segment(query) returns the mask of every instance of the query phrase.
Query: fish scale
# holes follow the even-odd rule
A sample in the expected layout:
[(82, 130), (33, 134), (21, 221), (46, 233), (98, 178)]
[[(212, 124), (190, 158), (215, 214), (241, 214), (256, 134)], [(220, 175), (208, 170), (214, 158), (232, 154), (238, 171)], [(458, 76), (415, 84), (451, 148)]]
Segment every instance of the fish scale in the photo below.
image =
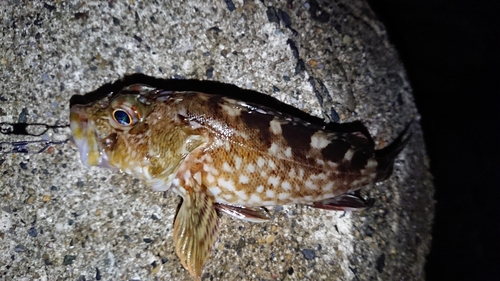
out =
[[(207, 187), (214, 197), (216, 202), (252, 206), (279, 205), (294, 203), (306, 203), (311, 198), (316, 201), (342, 194), (366, 184), (375, 177), (376, 162), (369, 168), (372, 170), (364, 173), (348, 170), (349, 163), (352, 158), (351, 150), (345, 148), (347, 143), (333, 133), (327, 133), (299, 122), (293, 121), (290, 117), (276, 114), (270, 110), (247, 110), (247, 104), (219, 96), (213, 97), (200, 93), (182, 93), (184, 105), (188, 106), (187, 110), (192, 119), (207, 127), (209, 140), (204, 152), (212, 156), (211, 163), (203, 163), (207, 168), (201, 171), (203, 180), (202, 185)], [(324, 158), (321, 164), (314, 160), (320, 158), (324, 149), (334, 149), (341, 146), (344, 154), (351, 155), (350, 159), (343, 157), (336, 162)], [(284, 137), (283, 130), (304, 131), (310, 135), (307, 140), (299, 144)], [(302, 172), (285, 180), (292, 169)], [(259, 169), (250, 174), (246, 169), (250, 165), (255, 166)], [(242, 132), (255, 137), (251, 140), (241, 136)], [(341, 142), (334, 147), (328, 147), (332, 140)], [(334, 174), (334, 169), (340, 166), (345, 168), (340, 172)], [(290, 122), (294, 122), (293, 127), (280, 128)], [(241, 175), (247, 177), (247, 181), (241, 181)], [(285, 152), (289, 147), (291, 152), (288, 156)], [(232, 129), (229, 136), (227, 126)], [(263, 187), (260, 192), (255, 191), (259, 187)], [(261, 200), (248, 200), (252, 198)], [(218, 142), (214, 140), (225, 140)], [(290, 189), (285, 187), (291, 185)], [(356, 184), (351, 184), (356, 180)], [(278, 165), (281, 169), (277, 170)]]
[(351, 192), (386, 178), (392, 173), (394, 160), (410, 138), (402, 139), (408, 128), (390, 145), (381, 150), (375, 150), (373, 141), (364, 127), (357, 131), (337, 131), (313, 124), (296, 117), (259, 104), (244, 101), (217, 94), (187, 91), (172, 91), (150, 85), (132, 84), (107, 94), (92, 102), (88, 102), (85, 97), (75, 96), (72, 100), (70, 118), (73, 137), (79, 149), (82, 162), (89, 166), (98, 166), (117, 169), (141, 179), (158, 191), (171, 190), (184, 198), (174, 220), (174, 240), (177, 254), (183, 265), (195, 279), (200, 280), (203, 267), (217, 238), (219, 212), (254, 222), (264, 222), (271, 219), (265, 206), (299, 203), (330, 210), (356, 210), (368, 207), (369, 203)]

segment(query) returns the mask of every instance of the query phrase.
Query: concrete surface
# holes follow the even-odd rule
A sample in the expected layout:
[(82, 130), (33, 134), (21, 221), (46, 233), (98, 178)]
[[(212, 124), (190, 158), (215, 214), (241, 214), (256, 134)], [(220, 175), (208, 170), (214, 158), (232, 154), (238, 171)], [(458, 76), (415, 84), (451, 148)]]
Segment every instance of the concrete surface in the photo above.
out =
[[(363, 120), (380, 148), (398, 135), (410, 120), (418, 116), (404, 70), (381, 25), (364, 1), (290, 1), (283, 3), (268, 1), (175, 1), (132, 1), (97, 1), (2, 1), (0, 8), (1, 35), (0, 48), (0, 122), (41, 122), (49, 124), (68, 122), (68, 104), (70, 96), (91, 91), (128, 73), (141, 72), (152, 76), (217, 80), (266, 93), (314, 115), (341, 122)], [(172, 193), (157, 193), (130, 177), (96, 168), (88, 169), (81, 165), (75, 148), (67, 144), (41, 154), (0, 156), (0, 277), (6, 280), (191, 280), (174, 253), (172, 238), (172, 222), (178, 199)], [(433, 188), (420, 127), (415, 121), (412, 140), (397, 160), (393, 177), (363, 192), (376, 200), (375, 207), (359, 213), (331, 212), (293, 205), (274, 208), (272, 223), (252, 224), (223, 216), (220, 236), (204, 271), (203, 280), (424, 280), (423, 267), (428, 250), (433, 213)], [(0, 141), (26, 139), (0, 135)], [(45, 137), (60, 138), (64, 131)]]

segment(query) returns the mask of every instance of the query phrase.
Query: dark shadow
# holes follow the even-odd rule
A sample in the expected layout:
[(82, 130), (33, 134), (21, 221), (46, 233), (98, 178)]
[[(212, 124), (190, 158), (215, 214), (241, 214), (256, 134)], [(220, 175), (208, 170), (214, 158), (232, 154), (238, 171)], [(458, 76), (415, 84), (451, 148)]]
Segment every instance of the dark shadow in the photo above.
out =
[(425, 267), (427, 280), (500, 280), (500, 271), (498, 255), (500, 251), (500, 209), (497, 204), (500, 199), (500, 135), (497, 129), (500, 118), (500, 89), (498, 81), (500, 35), (500, 1), (435, 1), (431, 0), (413, 1), (368, 0), (369, 4), (386, 27), (391, 41), (395, 46), (406, 68), (414, 93), (416, 104), (422, 116), (421, 121), (435, 186), (436, 211), (432, 236), (432, 248)]

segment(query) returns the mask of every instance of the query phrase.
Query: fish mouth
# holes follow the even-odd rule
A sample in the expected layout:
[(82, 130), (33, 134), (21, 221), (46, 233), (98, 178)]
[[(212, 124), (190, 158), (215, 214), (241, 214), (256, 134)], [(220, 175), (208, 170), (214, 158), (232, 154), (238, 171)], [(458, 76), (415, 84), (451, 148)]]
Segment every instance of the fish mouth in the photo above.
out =
[(85, 107), (80, 105), (73, 105), (70, 110), (70, 126), (72, 134), (72, 138), (79, 151), (81, 162), (88, 167), (95, 166), (108, 168), (112, 168), (109, 163), (107, 155), (98, 140), (97, 133), (93, 124), (88, 118)]

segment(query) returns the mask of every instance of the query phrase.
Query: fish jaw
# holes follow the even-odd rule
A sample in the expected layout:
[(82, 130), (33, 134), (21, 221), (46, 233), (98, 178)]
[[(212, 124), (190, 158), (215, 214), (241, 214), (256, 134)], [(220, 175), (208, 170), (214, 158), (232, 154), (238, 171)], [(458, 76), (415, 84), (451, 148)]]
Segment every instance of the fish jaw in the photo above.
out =
[(81, 162), (88, 167), (95, 166), (107, 168), (112, 168), (109, 163), (108, 158), (104, 150), (100, 145), (97, 139), (96, 132), (93, 124), (89, 119), (84, 106), (76, 105), (70, 109), (70, 126), (73, 138), (73, 140), (79, 151)]

